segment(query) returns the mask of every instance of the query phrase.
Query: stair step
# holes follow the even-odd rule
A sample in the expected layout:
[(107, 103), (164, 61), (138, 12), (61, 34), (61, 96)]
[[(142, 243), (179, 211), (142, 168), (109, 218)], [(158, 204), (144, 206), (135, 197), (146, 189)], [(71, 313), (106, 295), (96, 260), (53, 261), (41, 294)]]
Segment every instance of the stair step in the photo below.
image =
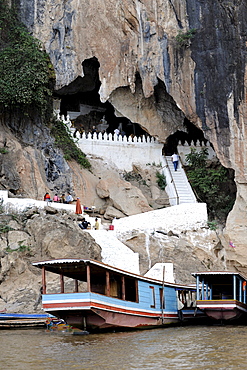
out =
[(179, 203), (194, 203), (195, 199), (191, 193), (191, 188), (190, 184), (186, 180), (186, 175), (183, 168), (182, 168), (180, 162), (177, 171), (174, 170), (174, 167), (170, 156), (166, 156), (166, 160), (176, 189), (177, 195), (179, 199)]

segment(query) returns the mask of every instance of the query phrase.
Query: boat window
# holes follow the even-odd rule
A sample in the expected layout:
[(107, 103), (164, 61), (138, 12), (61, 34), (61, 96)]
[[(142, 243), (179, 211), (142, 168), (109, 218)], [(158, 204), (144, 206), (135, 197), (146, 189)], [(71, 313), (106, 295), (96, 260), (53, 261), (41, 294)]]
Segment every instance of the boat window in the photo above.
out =
[(178, 300), (183, 304), (183, 308), (187, 308), (194, 307), (196, 306), (195, 300), (196, 302), (196, 293), (188, 290), (179, 290), (178, 293)]
[(105, 271), (103, 271), (104, 273), (91, 274), (91, 290), (92, 292), (101, 294), (105, 295), (106, 293), (106, 276)]
[(138, 284), (137, 279), (132, 278), (125, 276), (125, 300), (134, 302), (138, 302)]
[(160, 300), (160, 309), (164, 309), (165, 307), (165, 299), (164, 290), (163, 288), (159, 288)]
[(87, 292), (87, 287), (88, 289), (87, 284), (86, 282), (78, 281), (78, 292)]
[(116, 298), (122, 298), (122, 285), (121, 276), (117, 274), (110, 273), (110, 296)]
[(149, 286), (149, 287), (151, 290), (151, 300), (152, 304), (150, 306), (151, 308), (155, 308), (155, 291), (154, 286)]

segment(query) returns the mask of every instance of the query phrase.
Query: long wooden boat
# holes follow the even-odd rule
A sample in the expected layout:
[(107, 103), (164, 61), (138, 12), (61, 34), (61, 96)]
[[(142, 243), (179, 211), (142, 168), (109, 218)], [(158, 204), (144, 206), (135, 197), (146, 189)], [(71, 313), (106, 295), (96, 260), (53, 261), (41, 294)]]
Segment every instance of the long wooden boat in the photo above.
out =
[[(185, 285), (172, 284), (124, 271), (97, 261), (80, 259), (56, 259), (58, 260), (44, 261), (32, 264), (42, 270), (42, 277), (43, 293), (42, 302), (43, 308), (46, 312), (64, 320), (68, 324), (81, 329), (90, 331), (114, 328), (147, 328), (179, 323), (180, 321), (195, 318), (195, 289)], [(53, 279), (48, 283), (47, 274)], [(59, 291), (57, 285), (60, 286)]]
[(197, 293), (196, 296), (196, 305), (201, 310), (209, 317), (213, 319), (222, 321), (235, 320), (247, 316), (246, 291), (246, 278), (241, 274), (237, 272), (217, 271), (208, 271), (206, 272), (199, 272), (191, 274), (197, 279), (196, 288)]
[(14, 313), (0, 312), (0, 328), (10, 328), (37, 327), (42, 326), (40, 327), (45, 327), (47, 323), (47, 319), (49, 318), (49, 314), (23, 314), (25, 313), (20, 314)]

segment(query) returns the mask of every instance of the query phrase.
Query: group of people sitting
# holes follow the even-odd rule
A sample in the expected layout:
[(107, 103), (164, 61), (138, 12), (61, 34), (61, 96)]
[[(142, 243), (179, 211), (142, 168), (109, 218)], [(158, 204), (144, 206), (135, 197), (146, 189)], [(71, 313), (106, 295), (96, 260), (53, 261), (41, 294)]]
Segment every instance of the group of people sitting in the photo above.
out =
[[(91, 223), (85, 220), (87, 219), (83, 218), (81, 224), (78, 224), (81, 229), (91, 229)], [(97, 216), (95, 219), (95, 223), (93, 228), (96, 230), (99, 230), (99, 222)]]
[(67, 196), (63, 193), (60, 198), (56, 192), (52, 199), (50, 195), (47, 191), (44, 196), (44, 201), (48, 202), (52, 202), (68, 204), (72, 204), (73, 200), (72, 194), (68, 192)]

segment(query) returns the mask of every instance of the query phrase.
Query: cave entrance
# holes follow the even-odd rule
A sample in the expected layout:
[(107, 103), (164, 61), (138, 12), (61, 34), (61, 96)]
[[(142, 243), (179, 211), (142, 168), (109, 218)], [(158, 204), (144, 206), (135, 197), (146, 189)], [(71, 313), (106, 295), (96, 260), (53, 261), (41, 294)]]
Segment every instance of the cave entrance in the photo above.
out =
[(77, 77), (73, 82), (66, 86), (55, 92), (54, 97), (60, 99), (60, 114), (66, 116), (68, 113), (75, 128), (87, 132), (93, 131), (95, 125), (96, 131), (111, 133), (113, 134), (115, 129), (118, 128), (123, 135), (125, 134), (128, 136), (132, 134), (138, 136), (146, 134), (146, 132), (142, 129), (138, 123), (134, 123), (125, 117), (117, 117), (115, 114), (115, 109), (110, 102), (103, 103), (100, 101), (99, 90), (101, 83), (99, 79), (99, 69), (100, 65), (97, 59), (94, 57), (83, 61), (82, 65), (84, 76), (82, 77)]
[(204, 136), (203, 132), (187, 119), (185, 118), (183, 125), (184, 125), (185, 131), (177, 131), (173, 134), (168, 137), (165, 144), (164, 145), (164, 150), (163, 148), (164, 155), (170, 156), (171, 155), (178, 150), (177, 149), (177, 148), (179, 141), (183, 144), (187, 141), (189, 145), (195, 145), (197, 141), (199, 141), (201, 145), (206, 145), (207, 141)]

